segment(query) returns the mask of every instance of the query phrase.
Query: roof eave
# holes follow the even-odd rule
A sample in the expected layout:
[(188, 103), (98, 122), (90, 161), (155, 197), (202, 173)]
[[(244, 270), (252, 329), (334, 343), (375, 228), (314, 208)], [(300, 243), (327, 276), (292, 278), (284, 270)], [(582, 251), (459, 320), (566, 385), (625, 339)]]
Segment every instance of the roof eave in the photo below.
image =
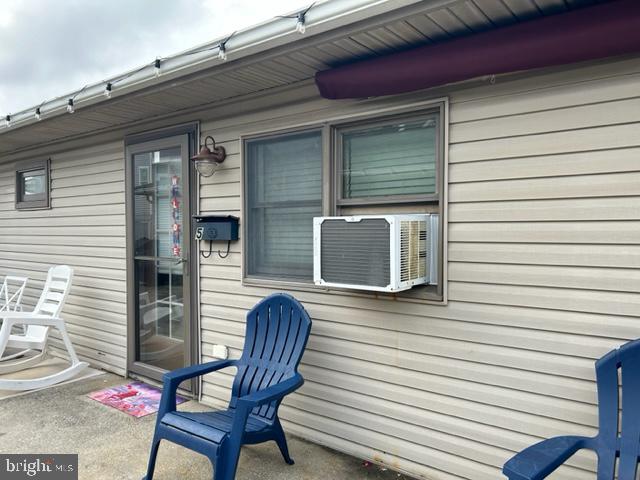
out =
[[(157, 77), (153, 62), (145, 66), (87, 86), (80, 91), (74, 91), (38, 105), (33, 106), (11, 115), (11, 125), (0, 125), (0, 135), (14, 129), (24, 127), (39, 122), (34, 113), (39, 107), (41, 117), (50, 118), (66, 114), (69, 99), (74, 98), (75, 109), (107, 102), (109, 98), (105, 97), (104, 92), (107, 83), (120, 79), (113, 86), (112, 97), (127, 95), (146, 88), (177, 80), (185, 76), (228, 63), (218, 58), (216, 48), (225, 37), (164, 59), (161, 64), (161, 74)], [(313, 37), (373, 16), (389, 13), (407, 6), (424, 2), (420, 0), (380, 0), (372, 2), (368, 0), (333, 0), (317, 4), (306, 15), (307, 30), (303, 37)], [(277, 17), (269, 21), (237, 32), (226, 43), (226, 50), (231, 62), (300, 40), (303, 36), (295, 30), (295, 21), (290, 18)], [(426, 3), (435, 8), (454, 2), (457, 0), (430, 0)]]

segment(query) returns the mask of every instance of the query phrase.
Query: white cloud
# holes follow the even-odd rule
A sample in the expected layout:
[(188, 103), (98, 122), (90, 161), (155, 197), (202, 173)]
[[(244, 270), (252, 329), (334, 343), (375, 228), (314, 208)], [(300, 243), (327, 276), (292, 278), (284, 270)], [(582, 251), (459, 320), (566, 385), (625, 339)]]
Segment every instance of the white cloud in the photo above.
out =
[(0, 28), (6, 28), (10, 26), (14, 21), (15, 19), (15, 15), (10, 11), (0, 11)]
[(111, 0), (107, 2), (96, 0), (2, 0), (0, 7), (0, 116), (26, 108), (81, 87), (86, 84), (99, 81), (151, 61), (158, 56), (166, 56), (212, 40), (246, 27), (307, 6), (308, 0), (173, 0), (169, 1), (147, 0)]

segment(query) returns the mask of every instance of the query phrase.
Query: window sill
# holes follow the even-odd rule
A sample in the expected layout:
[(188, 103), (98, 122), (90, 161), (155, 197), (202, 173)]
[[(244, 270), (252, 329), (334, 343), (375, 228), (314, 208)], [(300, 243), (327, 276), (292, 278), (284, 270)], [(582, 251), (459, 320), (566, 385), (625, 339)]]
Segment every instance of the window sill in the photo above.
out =
[(43, 210), (47, 210), (51, 209), (51, 205), (33, 204), (24, 203), (20, 202), (22, 203), (16, 203), (15, 206), (15, 210), (20, 211), (26, 211)]
[(244, 277), (241, 282), (241, 286), (260, 287), (274, 289), (280, 288), (284, 290), (314, 293), (325, 293), (331, 295), (339, 295), (351, 297), (386, 300), (391, 300), (403, 302), (431, 305), (447, 306), (448, 300), (441, 295), (429, 292), (425, 292), (422, 296), (408, 295), (409, 292), (413, 292), (422, 287), (418, 287), (398, 293), (376, 292), (371, 291), (334, 288), (319, 286), (309, 282), (300, 282), (251, 277)]

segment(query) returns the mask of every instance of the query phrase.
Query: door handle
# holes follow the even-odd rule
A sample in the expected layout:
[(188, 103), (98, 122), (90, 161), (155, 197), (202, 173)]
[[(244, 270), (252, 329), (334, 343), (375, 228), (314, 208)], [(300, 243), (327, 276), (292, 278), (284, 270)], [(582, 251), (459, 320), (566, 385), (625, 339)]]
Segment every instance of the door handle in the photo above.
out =
[[(177, 261), (176, 265), (180, 266), (181, 265), (186, 264), (189, 262), (188, 258), (180, 257)], [(189, 277), (191, 268), (190, 268), (187, 266), (183, 268), (183, 272), (186, 277)]]

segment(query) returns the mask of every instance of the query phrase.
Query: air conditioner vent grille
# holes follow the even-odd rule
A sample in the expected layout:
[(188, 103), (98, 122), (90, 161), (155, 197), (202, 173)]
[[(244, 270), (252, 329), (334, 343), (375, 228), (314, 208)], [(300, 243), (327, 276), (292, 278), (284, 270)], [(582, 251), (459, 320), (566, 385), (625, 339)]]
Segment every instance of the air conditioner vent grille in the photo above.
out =
[(427, 263), (426, 259), (427, 255), (427, 221), (410, 220), (410, 221), (400, 221), (400, 278), (403, 282), (426, 276), (426, 271)]
[(314, 218), (314, 283), (321, 286), (387, 292), (400, 292), (421, 285), (437, 285), (438, 277), (438, 267), (437, 263), (439, 230), (437, 214), (394, 214), (321, 217)]
[(322, 279), (327, 282), (370, 285), (381, 287), (386, 287), (390, 280), (390, 224), (384, 219), (365, 219), (358, 222), (346, 222), (342, 220), (327, 220), (322, 223), (321, 232), (322, 239), (321, 248), (321, 259)]

